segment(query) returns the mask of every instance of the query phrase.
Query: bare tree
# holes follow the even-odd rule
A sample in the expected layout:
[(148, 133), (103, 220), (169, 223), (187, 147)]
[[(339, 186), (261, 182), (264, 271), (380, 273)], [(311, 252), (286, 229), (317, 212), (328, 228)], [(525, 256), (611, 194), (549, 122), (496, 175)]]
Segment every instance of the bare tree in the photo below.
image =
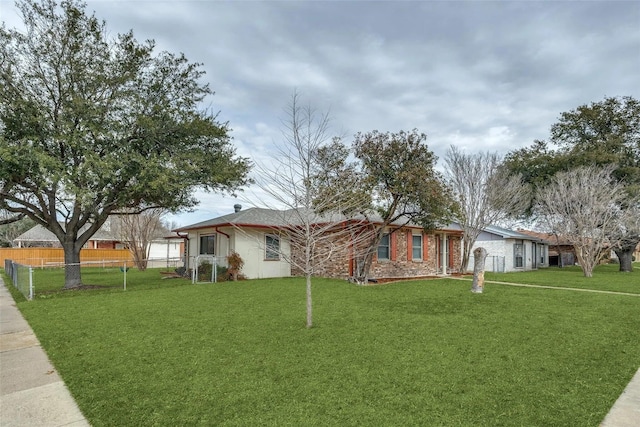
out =
[(530, 200), (530, 191), (522, 182), (520, 175), (511, 175), (507, 169), (502, 167), (502, 159), (497, 153), (483, 152), (472, 154), (463, 152), (453, 145), (446, 153), (445, 162), (445, 175), (458, 200), (459, 209), (456, 213), (456, 219), (459, 223), (463, 231), (463, 252), (461, 260), (460, 271), (467, 271), (472, 248), (482, 230), (490, 225), (495, 225), (511, 217), (521, 215), (527, 207)]
[(321, 174), (321, 162), (328, 161), (326, 147), (330, 144), (329, 129), (329, 114), (319, 113), (310, 106), (301, 106), (299, 94), (294, 92), (287, 110), (287, 118), (283, 122), (283, 141), (275, 146), (275, 156), (266, 164), (256, 164), (256, 184), (271, 199), (259, 201), (263, 205), (278, 209), (280, 213), (279, 224), (273, 228), (274, 235), (287, 239), (288, 245), (274, 245), (265, 249), (269, 251), (278, 251), (280, 256), (291, 264), (292, 268), (304, 275), (306, 280), (306, 328), (313, 327), (312, 300), (312, 276), (321, 274), (334, 257), (348, 257), (350, 251), (360, 246), (357, 242), (367, 237), (368, 228), (362, 221), (353, 217), (349, 218), (344, 214), (360, 210), (361, 200), (353, 194), (349, 194), (350, 186), (341, 186), (345, 191), (323, 192), (319, 181), (328, 176)]
[(549, 185), (538, 191), (534, 208), (537, 212), (541, 224), (552, 232), (564, 238), (573, 245), (578, 262), (582, 268), (585, 277), (592, 277), (594, 267), (600, 263), (606, 255), (606, 250), (615, 247), (620, 243), (611, 239), (617, 229), (624, 214), (620, 207), (625, 194), (623, 185), (612, 177), (613, 167), (586, 166), (555, 174)]
[(121, 241), (126, 244), (133, 257), (134, 263), (140, 271), (147, 270), (150, 246), (153, 240), (161, 236), (166, 231), (163, 225), (162, 217), (166, 210), (157, 208), (148, 210), (138, 214), (122, 215), (119, 216), (119, 233)]

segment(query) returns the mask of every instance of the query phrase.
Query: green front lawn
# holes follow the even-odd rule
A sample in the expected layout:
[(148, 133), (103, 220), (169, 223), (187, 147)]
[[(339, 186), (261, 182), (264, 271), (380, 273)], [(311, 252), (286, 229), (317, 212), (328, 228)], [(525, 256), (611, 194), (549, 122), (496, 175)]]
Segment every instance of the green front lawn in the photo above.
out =
[(620, 273), (618, 264), (606, 264), (595, 267), (592, 278), (585, 278), (579, 265), (561, 268), (556, 267), (542, 268), (534, 271), (507, 273), (485, 273), (485, 279), (494, 281), (533, 284), (548, 286), (566, 287), (635, 293), (640, 294), (640, 266), (637, 262), (632, 273)]
[[(158, 280), (158, 271), (149, 272), (149, 285), (132, 283), (130, 291), (92, 290), (52, 294), (48, 298), (18, 303), (92, 426), (137, 425), (247, 425), (498, 426), (597, 426), (640, 365), (640, 297), (504, 286), (488, 284), (483, 295), (471, 294), (469, 282), (454, 280), (417, 281), (359, 288), (339, 280), (314, 279), (314, 329), (305, 329), (304, 280), (295, 278), (194, 285)], [(594, 274), (593, 286), (604, 286), (616, 273)]]

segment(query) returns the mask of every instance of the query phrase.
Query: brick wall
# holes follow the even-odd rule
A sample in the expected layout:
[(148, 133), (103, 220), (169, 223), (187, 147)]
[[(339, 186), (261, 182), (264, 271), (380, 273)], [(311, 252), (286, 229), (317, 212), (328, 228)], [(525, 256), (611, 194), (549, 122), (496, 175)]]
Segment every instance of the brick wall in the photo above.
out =
[[(316, 264), (315, 269), (314, 276), (323, 277), (343, 278), (346, 279), (350, 276), (350, 256), (349, 239), (345, 236), (337, 236), (333, 235), (331, 239), (322, 240), (318, 242), (316, 249), (319, 260)], [(304, 273), (299, 266), (303, 263), (301, 250), (295, 251), (292, 246), (292, 259), (291, 274), (294, 276), (300, 276)], [(331, 257), (328, 259), (321, 254), (327, 254), (331, 252)]]
[(370, 274), (370, 278), (402, 278), (432, 276), (437, 274), (435, 235), (423, 234), (423, 239), (427, 239), (427, 255), (423, 256), (423, 260), (415, 260), (409, 259), (409, 248), (411, 244), (409, 240), (409, 235), (405, 229), (394, 231), (395, 237), (395, 253), (395, 257), (392, 252), (390, 260), (379, 260), (375, 259), (371, 267)]
[[(388, 278), (403, 278), (433, 276), (439, 273), (437, 266), (437, 239), (435, 235), (422, 233), (423, 239), (423, 260), (417, 260), (411, 259), (411, 230), (403, 228), (394, 232), (395, 237), (391, 238), (390, 245), (393, 250), (389, 260), (379, 260), (375, 257), (370, 270), (370, 277), (379, 279)], [(343, 238), (333, 242), (334, 251), (330, 260), (319, 265), (314, 276), (341, 278), (345, 279), (351, 276), (351, 252), (347, 241)], [(455, 272), (461, 261), (461, 237), (449, 235), (449, 239), (453, 242), (446, 250), (453, 255), (445, 261), (453, 261), (453, 265), (448, 268), (448, 272)], [(302, 271), (292, 264), (292, 275), (302, 275)], [(318, 247), (325, 253), (329, 242), (325, 242)], [(294, 260), (299, 261), (299, 255), (294, 253)]]

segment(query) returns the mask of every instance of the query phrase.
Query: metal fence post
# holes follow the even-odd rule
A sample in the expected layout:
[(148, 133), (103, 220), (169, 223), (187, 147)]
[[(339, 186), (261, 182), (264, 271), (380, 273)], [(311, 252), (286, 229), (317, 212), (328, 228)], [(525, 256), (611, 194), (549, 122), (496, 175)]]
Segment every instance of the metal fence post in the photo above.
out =
[(29, 272), (29, 300), (33, 300), (34, 296), (33, 277), (33, 269), (30, 265), (28, 270)]

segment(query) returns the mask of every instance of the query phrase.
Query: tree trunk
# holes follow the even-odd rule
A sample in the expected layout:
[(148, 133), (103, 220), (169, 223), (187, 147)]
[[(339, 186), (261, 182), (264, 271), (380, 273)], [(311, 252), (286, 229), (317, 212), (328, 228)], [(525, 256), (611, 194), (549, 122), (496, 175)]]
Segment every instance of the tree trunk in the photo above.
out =
[(614, 250), (619, 260), (619, 272), (633, 272), (633, 254), (635, 246), (633, 248), (625, 247), (621, 249), (616, 249)]
[(358, 268), (356, 268), (356, 275), (355, 280), (357, 284), (366, 285), (368, 282), (370, 270), (373, 263), (374, 255), (377, 253), (378, 247), (383, 236), (386, 225), (380, 227), (367, 246), (366, 246), (362, 260), (359, 264)]
[(469, 262), (470, 261), (470, 257), (472, 245), (469, 245), (470, 241), (469, 242), (466, 238), (463, 243), (463, 251), (460, 268), (460, 272), (464, 274), (467, 271)]
[(81, 246), (76, 245), (76, 242), (64, 242), (62, 244), (64, 252), (65, 276), (65, 282), (64, 289), (71, 289), (76, 288), (82, 285), (81, 277), (80, 254)]
[(585, 257), (585, 248), (578, 247), (574, 245), (574, 249), (578, 263), (582, 269), (584, 277), (588, 277), (589, 278), (593, 277), (593, 270), (596, 264), (593, 263), (592, 257), (588, 256), (588, 253)]
[(307, 312), (306, 321), (306, 327), (310, 329), (313, 325), (312, 308), (312, 303), (311, 274), (307, 273), (306, 276), (306, 308)]
[(558, 266), (559, 268), (563, 268), (563, 261), (560, 243), (558, 234), (557, 236), (556, 234), (556, 238), (558, 257)]
[(360, 270), (356, 278), (357, 283), (364, 285), (368, 283), (370, 269), (372, 265), (373, 259), (373, 253), (368, 251), (365, 255), (360, 264)]
[(485, 263), (487, 256), (487, 252), (485, 248), (480, 247), (473, 250), (474, 256), (474, 274), (472, 286), (471, 291), (474, 293), (482, 293), (484, 286), (484, 275)]
[(147, 249), (141, 245), (136, 242), (130, 249), (133, 255), (134, 260), (134, 264), (135, 264), (139, 271), (146, 271), (148, 259), (147, 254)]

